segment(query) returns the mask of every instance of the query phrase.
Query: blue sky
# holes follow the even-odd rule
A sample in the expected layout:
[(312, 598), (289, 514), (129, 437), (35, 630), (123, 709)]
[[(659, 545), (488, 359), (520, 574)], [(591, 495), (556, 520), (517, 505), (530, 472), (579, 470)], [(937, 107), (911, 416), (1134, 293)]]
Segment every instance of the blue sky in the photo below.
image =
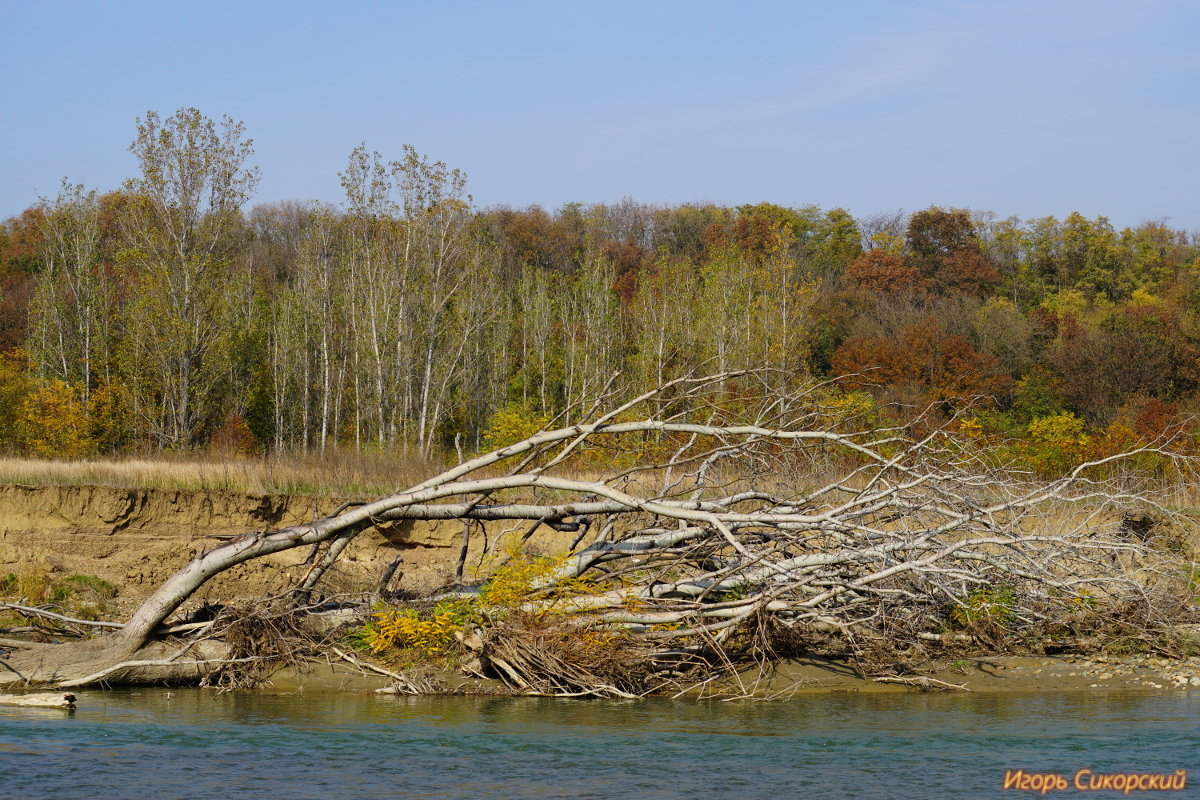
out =
[(465, 172), (480, 205), (615, 201), (813, 204), (861, 213), (942, 205), (991, 210), (1002, 216), (1107, 215), (1119, 226), (1162, 217), (1183, 228), (1200, 230), (1200, 3), (1179, 1), (831, 2), (391, 2), (39, 2), (0, 0), (5, 35), (0, 40), (5, 115), (0, 130), (0, 219), (55, 191), (62, 177), (103, 189), (115, 188), (136, 169), (128, 150), (136, 118), (153, 108), (165, 116), (186, 105), (245, 121), (263, 175), (255, 201), (298, 199), (341, 200), (337, 174), (358, 142), (398, 159), (404, 142)]

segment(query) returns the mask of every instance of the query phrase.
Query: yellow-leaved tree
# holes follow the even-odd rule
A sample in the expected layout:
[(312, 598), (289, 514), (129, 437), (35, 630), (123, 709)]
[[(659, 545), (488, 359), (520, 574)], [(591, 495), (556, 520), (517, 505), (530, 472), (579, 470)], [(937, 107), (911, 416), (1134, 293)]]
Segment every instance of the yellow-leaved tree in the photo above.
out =
[(95, 443), (90, 434), (90, 423), (87, 407), (78, 390), (61, 380), (39, 381), (22, 399), (17, 409), (16, 426), (22, 450), (28, 454), (46, 458), (77, 458), (95, 452)]

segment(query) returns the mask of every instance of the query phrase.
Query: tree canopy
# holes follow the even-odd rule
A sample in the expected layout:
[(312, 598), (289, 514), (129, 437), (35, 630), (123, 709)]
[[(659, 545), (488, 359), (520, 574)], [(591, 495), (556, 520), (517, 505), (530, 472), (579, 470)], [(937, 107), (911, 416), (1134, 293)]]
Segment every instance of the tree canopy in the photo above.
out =
[(698, 369), (776, 368), (782, 387), (851, 374), (844, 391), (863, 392), (893, 421), (937, 401), (944, 416), (973, 404), (988, 435), (1024, 438), (1041, 409), (1076, 415), (1098, 441), (1113, 424), (1130, 426), (1151, 399), (1185, 417), (1197, 407), (1200, 340), (1200, 247), (1196, 235), (1153, 221), (1119, 231), (1105, 218), (998, 219), (986, 212), (940, 207), (855, 218), (843, 209), (771, 204), (657, 206), (626, 200), (612, 204), (569, 204), (557, 210), (474, 206), (465, 173), (407, 147), (390, 157), (355, 146), (340, 177), (346, 200), (338, 207), (300, 201), (250, 204), (259, 176), (243, 124), (188, 108), (164, 118), (152, 111), (137, 121), (132, 146), (140, 172), (113, 192), (69, 184), (0, 226), (0, 347), (12, 368), (3, 391), (17, 399), (0, 410), (0, 446), (32, 454), (71, 454), (232, 446), (249, 452), (410, 447), (425, 453), (480, 445), (498, 419), (554, 417), (604, 386), (614, 372), (627, 391), (643, 390)]

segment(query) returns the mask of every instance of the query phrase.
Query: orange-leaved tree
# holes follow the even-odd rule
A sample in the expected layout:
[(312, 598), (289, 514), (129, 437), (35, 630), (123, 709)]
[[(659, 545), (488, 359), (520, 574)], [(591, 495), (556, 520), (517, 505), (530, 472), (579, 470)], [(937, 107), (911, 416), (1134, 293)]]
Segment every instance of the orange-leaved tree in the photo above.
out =
[(849, 338), (833, 355), (832, 363), (834, 374), (848, 376), (849, 385), (879, 387), (887, 390), (916, 389), (929, 400), (948, 400), (956, 398), (1001, 398), (1011, 390), (1012, 378), (1002, 370), (996, 357), (977, 351), (963, 335), (949, 333), (941, 323), (928, 318), (918, 323), (904, 327), (896, 337), (856, 336)]

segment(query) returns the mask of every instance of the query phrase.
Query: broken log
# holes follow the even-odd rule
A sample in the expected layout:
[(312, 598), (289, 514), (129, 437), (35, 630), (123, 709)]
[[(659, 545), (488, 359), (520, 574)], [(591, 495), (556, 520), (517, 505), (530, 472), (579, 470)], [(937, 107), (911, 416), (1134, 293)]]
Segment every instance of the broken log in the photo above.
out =
[(37, 693), (33, 694), (0, 694), (0, 705), (45, 708), (74, 709), (76, 697), (74, 694), (54, 693)]

